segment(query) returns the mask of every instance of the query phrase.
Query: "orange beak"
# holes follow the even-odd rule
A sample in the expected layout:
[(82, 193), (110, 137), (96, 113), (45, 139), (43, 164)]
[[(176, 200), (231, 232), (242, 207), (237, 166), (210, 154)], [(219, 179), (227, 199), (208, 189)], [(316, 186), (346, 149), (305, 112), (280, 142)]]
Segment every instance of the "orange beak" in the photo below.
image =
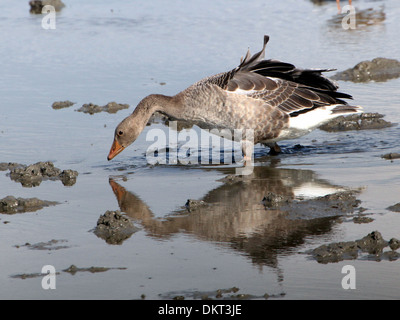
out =
[(124, 150), (124, 147), (120, 145), (116, 139), (115, 139), (110, 150), (109, 154), (107, 158), (109, 160), (113, 159), (114, 157)]
[(125, 188), (124, 188), (114, 181), (115, 180), (109, 179), (109, 183), (112, 188), (113, 191), (118, 201), (120, 201), (123, 197), (123, 196), (126, 192)]

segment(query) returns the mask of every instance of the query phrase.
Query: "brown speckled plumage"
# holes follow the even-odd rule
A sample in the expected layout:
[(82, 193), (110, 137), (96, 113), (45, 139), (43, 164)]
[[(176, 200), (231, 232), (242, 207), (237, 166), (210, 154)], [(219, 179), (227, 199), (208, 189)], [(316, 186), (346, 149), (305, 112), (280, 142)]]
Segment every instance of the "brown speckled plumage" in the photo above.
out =
[(115, 151), (116, 144), (123, 149), (134, 141), (143, 129), (151, 115), (157, 111), (165, 114), (173, 119), (190, 121), (203, 128), (254, 130), (254, 143), (262, 142), (270, 146), (276, 146), (275, 150), (279, 150), (275, 142), (285, 138), (292, 138), (307, 133), (316, 127), (289, 134), (291, 119), (299, 116), (317, 109), (326, 109), (331, 106), (330, 112), (340, 114), (346, 113), (359, 112), (357, 107), (350, 106), (342, 99), (352, 99), (350, 95), (337, 91), (337, 84), (322, 75), (327, 69), (298, 69), (294, 65), (276, 60), (264, 60), (265, 50), (269, 37), (265, 35), (263, 50), (251, 56), (249, 50), (238, 67), (230, 71), (218, 74), (201, 80), (174, 96), (151, 95), (143, 99), (132, 114), (121, 122), (116, 129), (114, 143), (108, 159), (111, 159), (122, 150)]

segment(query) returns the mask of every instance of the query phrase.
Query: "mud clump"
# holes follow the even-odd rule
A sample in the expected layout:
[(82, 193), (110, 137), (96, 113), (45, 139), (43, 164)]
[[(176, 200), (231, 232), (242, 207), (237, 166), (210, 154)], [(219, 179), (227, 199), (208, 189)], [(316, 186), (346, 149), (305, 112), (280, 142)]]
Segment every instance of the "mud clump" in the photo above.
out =
[(400, 202), (394, 205), (390, 206), (387, 208), (385, 209), (395, 212), (400, 212)]
[[(94, 273), (105, 272), (111, 270), (125, 270), (128, 268), (122, 267), (96, 267), (94, 266), (81, 268), (76, 266), (72, 264), (71, 266), (61, 271), (65, 272), (63, 273), (68, 273), (72, 275), (74, 275), (78, 272), (87, 272)], [(22, 273), (24, 274), (19, 274), (11, 275), (11, 278), (20, 279), (24, 279), (42, 277), (47, 274), (45, 273)], [(55, 275), (60, 275), (60, 272), (56, 272)]]
[(129, 104), (119, 104), (115, 102), (110, 102), (103, 106), (101, 106), (91, 103), (87, 104), (83, 104), (81, 108), (80, 108), (75, 111), (92, 114), (102, 112), (115, 113), (120, 110), (129, 108)]
[(391, 239), (390, 239), (389, 243), (389, 247), (393, 250), (398, 250), (396, 249), (400, 248), (400, 240), (396, 239), (397, 238), (393, 238)]
[(23, 245), (16, 245), (15, 247), (17, 248), (26, 247), (32, 250), (47, 250), (49, 251), (70, 248), (70, 246), (64, 245), (60, 243), (65, 243), (69, 241), (63, 239), (59, 240), (53, 239), (52, 240), (45, 242), (41, 242), (33, 244), (27, 243)]
[(49, 5), (53, 6), (56, 11), (60, 11), (66, 5), (60, 0), (31, 0), (33, 1), (29, 1), (30, 9), (30, 13), (37, 14), (42, 14), (42, 10), (44, 6)]
[(75, 184), (76, 183), (76, 179), (78, 175), (78, 172), (74, 170), (68, 169), (67, 170), (63, 170), (58, 176), (59, 178), (62, 182), (64, 186), (71, 186)]
[(393, 124), (383, 119), (384, 115), (377, 113), (363, 113), (361, 114), (356, 114), (348, 116), (340, 116), (319, 127), (319, 129), (329, 132), (334, 132), (356, 130), (381, 129), (393, 126)]
[(208, 205), (207, 203), (201, 200), (198, 200), (188, 199), (185, 205), (185, 206), (189, 213), (195, 210), (200, 207), (203, 207)]
[(52, 104), (52, 108), (56, 110), (64, 108), (67, 108), (75, 104), (75, 103), (68, 100), (64, 101), (61, 101), (55, 102)]
[(25, 165), (14, 163), (0, 163), (0, 170), (8, 170), (10, 171), (9, 175), (11, 179), (17, 182), (20, 182), (22, 186), (27, 187), (32, 187), (39, 186), (43, 180), (60, 180), (66, 186), (71, 186), (75, 184), (79, 172), (70, 169), (64, 170), (55, 167), (53, 163), (49, 161), (45, 162), (39, 162), (27, 166)]
[(373, 221), (374, 221), (374, 219), (369, 217), (362, 216), (358, 216), (353, 218), (353, 222), (358, 224), (369, 223)]
[(71, 265), (71, 266), (61, 271), (69, 273), (72, 275), (74, 275), (78, 272), (85, 272), (96, 273), (103, 272), (114, 269), (119, 270), (125, 270), (127, 269), (122, 267), (118, 268), (102, 267), (94, 267), (94, 266), (86, 268), (80, 268), (74, 265)]
[(103, 239), (110, 244), (120, 244), (138, 230), (133, 224), (130, 219), (120, 213), (120, 211), (107, 211), (98, 219), (96, 228), (94, 229), (94, 233), (99, 237)]
[(37, 198), (16, 198), (13, 196), (8, 196), (0, 200), (0, 213), (9, 214), (19, 213), (30, 212), (36, 211), (41, 209), (44, 207), (52, 206), (58, 204), (58, 202), (47, 201), (45, 200), (41, 200)]
[(293, 199), (290, 197), (282, 195), (280, 195), (270, 192), (268, 192), (266, 196), (265, 195), (261, 202), (266, 208), (275, 208), (280, 206), (284, 204), (288, 204), (292, 202)]
[(323, 245), (317, 248), (312, 251), (313, 257), (320, 263), (338, 262), (344, 260), (356, 259), (358, 255), (358, 249), (356, 241), (350, 241), (348, 242), (342, 242), (332, 243), (327, 245)]
[(0, 171), (12, 170), (13, 169), (19, 167), (21, 167), (24, 166), (18, 163), (16, 163), (8, 162), (10, 163), (2, 162), (0, 164)]
[[(312, 256), (320, 263), (327, 263), (338, 262), (344, 260), (357, 259), (361, 253), (368, 253), (367, 259), (372, 260), (379, 261), (383, 259), (392, 261), (398, 259), (400, 255), (394, 251), (400, 247), (400, 241), (394, 238), (389, 241), (384, 240), (380, 232), (374, 231), (361, 239), (353, 241), (332, 243), (327, 245), (323, 245), (311, 251)], [(388, 246), (389, 246), (392, 251), (388, 251), (384, 252), (383, 249)]]
[[(234, 286), (230, 288), (213, 290), (209, 291), (200, 291), (182, 292), (177, 295), (177, 292), (171, 292), (158, 295), (163, 299), (174, 300), (184, 300), (187, 298), (197, 300), (212, 300), (216, 301), (229, 299), (230, 300), (242, 300), (259, 299), (282, 298), (286, 293), (274, 294), (270, 294), (266, 293), (259, 296), (254, 295), (246, 293), (240, 293), (240, 288)], [(143, 294), (141, 297), (143, 300), (146, 296)]]
[(357, 240), (356, 241), (358, 248), (363, 252), (367, 252), (371, 254), (381, 254), (384, 247), (388, 246), (388, 241), (385, 241), (382, 236), (380, 232), (376, 231), (374, 231), (369, 234), (361, 239)]
[(378, 57), (370, 61), (362, 61), (352, 68), (339, 72), (332, 77), (333, 80), (340, 80), (356, 82), (365, 82), (374, 81), (381, 82), (400, 77), (400, 61), (393, 59), (382, 58)]
[(286, 201), (278, 207), (279, 210), (286, 211), (288, 219), (311, 219), (327, 217), (340, 216), (353, 213), (357, 210), (362, 210), (359, 206), (361, 202), (355, 195), (356, 191), (343, 191), (310, 199), (300, 200), (301, 201), (296, 200), (289, 202)]
[(389, 160), (400, 159), (400, 153), (387, 153), (389, 154), (382, 155), (382, 158)]

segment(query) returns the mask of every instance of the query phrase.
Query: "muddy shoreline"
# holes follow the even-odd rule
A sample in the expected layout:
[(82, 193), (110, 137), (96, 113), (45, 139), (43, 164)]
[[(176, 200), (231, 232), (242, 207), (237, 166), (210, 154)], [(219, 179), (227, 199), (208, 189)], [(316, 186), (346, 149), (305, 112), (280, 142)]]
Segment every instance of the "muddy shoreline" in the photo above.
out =
[(357, 82), (366, 82), (373, 81), (382, 82), (386, 81), (400, 77), (400, 61), (394, 59), (380, 58), (371, 59), (371, 61), (366, 60), (359, 63), (353, 67), (343, 71), (337, 73), (331, 77), (333, 80), (337, 80)]
[(96, 236), (106, 241), (106, 243), (114, 245), (115, 244), (122, 245), (123, 241), (131, 237), (133, 233), (139, 230), (139, 229), (135, 227), (130, 219), (124, 215), (122, 215), (120, 211), (107, 211), (98, 218), (97, 224), (93, 231)]
[(58, 202), (43, 200), (36, 198), (16, 198), (13, 196), (8, 196), (0, 200), (0, 213), (7, 214), (11, 214), (29, 212), (33, 212), (41, 209), (45, 207), (53, 206), (59, 204)]
[[(102, 106), (92, 103), (83, 104), (80, 108), (79, 108), (74, 111), (85, 113), (92, 115), (96, 113), (105, 112), (112, 114), (124, 109), (127, 109), (131, 106), (128, 104), (123, 104), (112, 101)], [(52, 107), (54, 110), (58, 110), (71, 107), (73, 105), (77, 103), (73, 102), (72, 102), (68, 100), (64, 101), (59, 101), (53, 102)]]
[(336, 132), (356, 130), (372, 130), (388, 128), (393, 126), (394, 124), (390, 122), (383, 119), (384, 115), (377, 113), (361, 113), (363, 114), (358, 114), (346, 116), (340, 116), (319, 127), (319, 129), (329, 132)]
[[(317, 262), (322, 264), (333, 263), (345, 260), (353, 260), (363, 256), (363, 259), (378, 261), (384, 260), (395, 261), (400, 258), (400, 254), (396, 251), (400, 246), (400, 242), (397, 238), (392, 238), (388, 241), (384, 240), (380, 232), (378, 231), (374, 231), (362, 238), (357, 240), (344, 242), (336, 242), (328, 244), (329, 245), (324, 244), (316, 248), (309, 252)], [(391, 250), (384, 251), (387, 246)]]
[(54, 166), (54, 165), (50, 160), (45, 162), (38, 162), (30, 165), (26, 165), (17, 163), (6, 163), (4, 162), (0, 163), (0, 171), (4, 171), (9, 170), (9, 173), (7, 174), (13, 181), (18, 182), (24, 187), (35, 187), (40, 185), (42, 181), (47, 180), (51, 180), (53, 181), (60, 180), (64, 186), (71, 186), (75, 184), (78, 175), (77, 171), (69, 169), (62, 170)]

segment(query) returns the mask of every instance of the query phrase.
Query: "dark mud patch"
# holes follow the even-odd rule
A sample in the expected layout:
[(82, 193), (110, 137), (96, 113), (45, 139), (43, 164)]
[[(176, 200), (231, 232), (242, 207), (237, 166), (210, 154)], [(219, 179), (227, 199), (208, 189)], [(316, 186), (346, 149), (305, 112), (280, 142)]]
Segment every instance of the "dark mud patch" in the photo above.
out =
[(11, 214), (29, 212), (33, 212), (41, 209), (45, 207), (52, 206), (59, 204), (58, 202), (49, 201), (45, 200), (41, 200), (37, 198), (16, 198), (13, 196), (8, 196), (0, 200), (0, 213), (7, 214)]
[[(34, 278), (43, 277), (49, 274), (47, 273), (24, 273), (20, 274), (17, 274), (9, 276), (12, 278), (19, 279), (27, 279)], [(56, 272), (55, 275), (60, 275), (60, 272)]]
[[(96, 273), (105, 272), (111, 270), (125, 270), (128, 268), (122, 267), (96, 267), (94, 266), (81, 268), (74, 266), (76, 265), (71, 265), (71, 266), (63, 270), (62, 271), (62, 272), (67, 273), (74, 275), (78, 272), (85, 272)], [(22, 273), (24, 274), (19, 274), (11, 275), (11, 278), (24, 279), (34, 278), (41, 277), (48, 275), (48, 273)], [(55, 275), (60, 275), (60, 272), (56, 272)]]
[(33, 1), (29, 1), (30, 9), (30, 13), (37, 14), (42, 14), (42, 10), (44, 6), (48, 5), (52, 5), (56, 11), (60, 11), (66, 5), (60, 0), (31, 0)]
[(268, 192), (268, 194), (263, 198), (261, 202), (264, 206), (266, 208), (276, 208), (281, 206), (290, 204), (293, 200), (293, 198), (289, 196), (276, 194), (272, 192)]
[(400, 159), (400, 153), (390, 153), (382, 155), (382, 158), (388, 160)]
[(97, 222), (97, 225), (93, 231), (96, 236), (103, 239), (109, 244), (122, 244), (123, 241), (127, 239), (135, 232), (139, 230), (139, 229), (135, 227), (129, 218), (121, 214), (120, 211), (107, 211), (102, 215), (100, 216)]
[(331, 77), (334, 80), (339, 80), (357, 82), (367, 82), (372, 81), (381, 82), (400, 77), (400, 61), (394, 59), (380, 58), (376, 58), (370, 61), (363, 61), (359, 63), (353, 67), (338, 73)]
[(374, 221), (374, 219), (370, 217), (362, 216), (356, 216), (353, 218), (353, 222), (357, 224), (360, 224), (369, 223), (373, 221)]
[(15, 163), (0, 163), (0, 170), (4, 171), (8, 169), (10, 178), (16, 182), (20, 182), (23, 187), (35, 187), (40, 185), (43, 180), (59, 180), (66, 186), (71, 186), (75, 184), (79, 172), (70, 169), (64, 170), (55, 167), (53, 163), (49, 161), (45, 162), (38, 162), (34, 164), (28, 165), (19, 164)]
[(398, 203), (393, 205), (388, 207), (388, 208), (385, 209), (395, 212), (400, 212), (400, 202)]
[(15, 245), (16, 249), (17, 248), (25, 247), (32, 250), (46, 250), (50, 251), (64, 249), (69, 248), (71, 247), (64, 244), (68, 242), (68, 241), (63, 239), (59, 240), (52, 239), (52, 240), (45, 242), (39, 242), (34, 244), (26, 243), (22, 245)]
[(70, 107), (76, 103), (74, 102), (72, 102), (68, 100), (64, 101), (58, 101), (53, 103), (52, 106), (53, 109), (57, 110)]
[(0, 164), (0, 171), (12, 170), (13, 169), (19, 167), (23, 167), (23, 165), (22, 164), (9, 162), (10, 163), (2, 162)]
[[(240, 289), (234, 286), (230, 288), (213, 290), (209, 291), (192, 291), (174, 292), (170, 292), (163, 294), (159, 294), (158, 296), (163, 299), (174, 300), (183, 300), (187, 299), (196, 300), (241, 300), (262, 299), (277, 298), (281, 298), (285, 295), (284, 293), (278, 294), (270, 294), (266, 293), (260, 296), (246, 293), (240, 292)], [(142, 294), (142, 299), (144, 298)]]
[[(374, 231), (361, 239), (353, 241), (341, 242), (337, 242), (326, 245), (322, 245), (314, 249), (309, 253), (320, 263), (324, 264), (346, 260), (352, 260), (357, 259), (362, 254), (364, 259), (376, 261), (387, 260), (391, 261), (399, 259), (400, 254), (395, 251), (395, 250), (400, 247), (400, 244), (398, 239), (393, 238), (389, 241), (384, 240), (380, 232)], [(382, 250), (389, 246), (392, 251), (384, 251)]]
[(76, 267), (75, 265), (71, 265), (71, 266), (61, 271), (69, 273), (72, 275), (74, 275), (78, 272), (85, 272), (96, 273), (105, 272), (111, 270), (125, 270), (128, 268), (122, 267), (113, 267), (115, 268), (109, 267), (94, 267), (94, 266), (83, 268)]
[(195, 211), (197, 208), (207, 206), (208, 204), (202, 200), (200, 200), (188, 199), (185, 205), (185, 207), (189, 213), (190, 212)]
[(390, 239), (388, 243), (390, 248), (390, 249), (394, 250), (398, 250), (396, 249), (400, 248), (400, 240), (396, 239), (397, 238), (394, 238)]
[[(310, 198), (296, 197), (291, 193), (266, 192), (260, 201), (266, 210), (277, 210), (286, 212), (285, 217), (288, 219), (306, 219), (306, 220), (318, 218), (341, 216), (349, 214), (365, 212), (365, 208), (360, 207), (361, 201), (356, 197), (362, 190), (362, 188), (358, 189), (345, 190), (321, 196)], [(233, 185), (237, 183), (245, 183), (247, 178), (235, 175), (228, 175), (217, 181), (220, 181), (227, 185)]]
[(356, 195), (357, 191), (350, 190), (352, 191), (346, 191), (340, 192), (305, 200), (290, 200), (288, 197), (282, 200), (278, 198), (277, 202), (279, 210), (286, 211), (288, 219), (311, 219), (337, 216), (341, 216), (363, 210), (363, 208), (359, 207), (361, 201), (357, 199)]
[(340, 116), (319, 127), (319, 129), (329, 132), (336, 132), (343, 131), (358, 130), (381, 129), (393, 126), (393, 123), (387, 121), (383, 119), (384, 115), (377, 113), (363, 113), (361, 114), (356, 114), (348, 116)]
[(110, 102), (103, 106), (101, 106), (91, 103), (87, 104), (83, 104), (81, 108), (80, 108), (75, 111), (86, 113), (93, 114), (101, 112), (115, 113), (123, 109), (127, 109), (129, 108), (129, 104), (121, 104), (114, 102)]

